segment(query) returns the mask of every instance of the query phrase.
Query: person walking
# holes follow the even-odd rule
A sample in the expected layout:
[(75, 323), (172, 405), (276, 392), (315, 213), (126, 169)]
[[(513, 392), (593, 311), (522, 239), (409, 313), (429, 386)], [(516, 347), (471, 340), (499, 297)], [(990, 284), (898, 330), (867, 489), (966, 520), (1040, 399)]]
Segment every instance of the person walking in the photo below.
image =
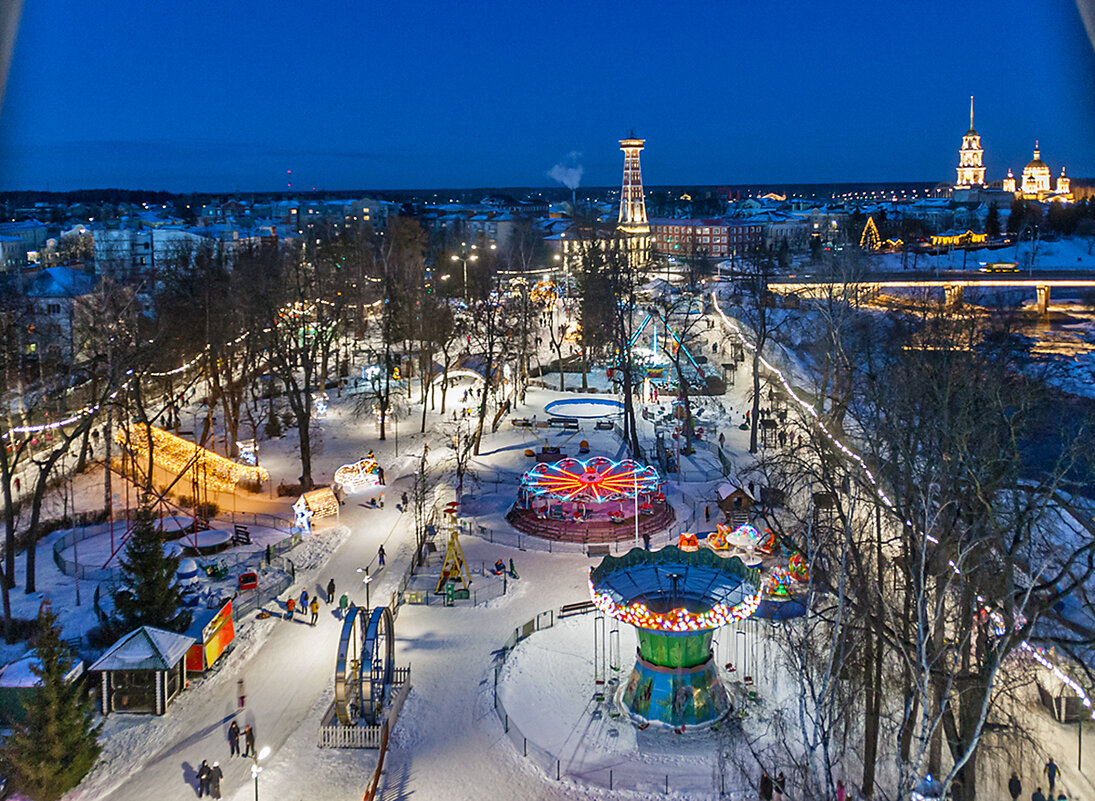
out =
[(309, 606), (309, 594), (306, 587), (302, 589), (300, 596), (299, 605), (302, 613), (308, 610)]
[(340, 618), (345, 619), (349, 603), (349, 599), (347, 594), (343, 593), (339, 600)]
[(759, 786), (759, 794), (761, 801), (772, 801), (773, 789), (772, 779), (766, 770), (762, 770)]
[(1036, 790), (1031, 796), (1031, 801), (1048, 801), (1045, 797), (1042, 792), (1042, 788), (1040, 786), (1036, 788)]
[(1022, 787), (1021, 782), (1017, 775), (1017, 773), (1013, 771), (1008, 783), (1008, 791), (1013, 801), (1017, 801), (1022, 791)]
[(289, 597), (286, 602), (286, 619), (292, 622), (293, 618), (296, 601), (295, 597)]
[(335, 592), (336, 586), (333, 577), (329, 580), (326, 590), (327, 599), (327, 603), (334, 603), (335, 597)]
[(781, 770), (773, 782), (773, 801), (784, 801), (785, 783), (785, 778), (784, 774)]
[(386, 555), (383, 545), (380, 545), (378, 552), (378, 561), (379, 567), (383, 568), (385, 565), (385, 559)]
[(237, 722), (234, 719), (228, 730), (228, 737), (230, 748), (230, 756), (236, 756), (240, 755), (240, 748), (239, 744), (240, 730)]
[(237, 690), (238, 708), (242, 710), (245, 706), (245, 701), (246, 697), (244, 680), (241, 676), (237, 681)]
[(197, 771), (198, 787), (198, 797), (201, 798), (205, 795), (209, 795), (209, 781), (211, 769), (206, 760), (203, 760)]
[(408, 494), (404, 491), (401, 495), (401, 499), (402, 511), (406, 511), (408, 504)]
[(219, 765), (219, 762), (214, 762), (209, 774), (208, 782), (209, 786), (208, 792), (213, 799), (221, 799), (220, 781), (223, 777), (223, 772)]
[(1056, 780), (1060, 774), (1060, 769), (1055, 763), (1052, 757), (1050, 758), (1044, 767), (1044, 774), (1047, 776), (1049, 784), (1049, 797), (1053, 798), (1054, 791)]
[(310, 625), (314, 627), (317, 623), (320, 605), (317, 597), (313, 597), (311, 601), (310, 608), (311, 616)]
[(846, 801), (847, 793), (845, 784), (843, 780), (838, 780), (836, 790), (835, 801)]
[(255, 744), (255, 735), (252, 727), (249, 723), (244, 730), (244, 750), (243, 757), (256, 757)]

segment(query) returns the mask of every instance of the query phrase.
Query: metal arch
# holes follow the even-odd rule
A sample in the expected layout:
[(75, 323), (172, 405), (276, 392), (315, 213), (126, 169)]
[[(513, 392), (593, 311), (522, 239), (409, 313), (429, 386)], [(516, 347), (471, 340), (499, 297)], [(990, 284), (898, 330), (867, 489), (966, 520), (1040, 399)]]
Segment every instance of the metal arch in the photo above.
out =
[(335, 670), (335, 709), (338, 720), (342, 725), (354, 725), (355, 712), (360, 706), (362, 691), (362, 668), (361, 659), (365, 642), (365, 610), (356, 606), (350, 608), (343, 624), (338, 646)]
[(366, 630), (363, 650), (361, 652), (361, 661), (369, 660), (369, 681), (365, 683), (363, 674), (361, 685), (361, 708), (363, 716), (369, 724), (379, 722), (386, 694), (394, 679), (394, 618), (389, 607), (378, 607), (373, 610)]

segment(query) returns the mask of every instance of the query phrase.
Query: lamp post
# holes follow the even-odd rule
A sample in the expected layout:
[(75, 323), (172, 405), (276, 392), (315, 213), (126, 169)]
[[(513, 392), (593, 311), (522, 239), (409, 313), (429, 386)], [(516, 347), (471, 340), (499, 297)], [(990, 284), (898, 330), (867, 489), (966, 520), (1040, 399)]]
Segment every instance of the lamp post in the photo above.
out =
[[(477, 253), (465, 251), (463, 257), (452, 253), (451, 260), (455, 262), (462, 262), (463, 266), (463, 279), (464, 299), (466, 303), (469, 297), (468, 288), (468, 284), (467, 267), (468, 261), (475, 261), (479, 258)], [(474, 251), (477, 247), (473, 244), (470, 249)], [(461, 243), (461, 247), (466, 247), (466, 243)]]
[(251, 772), (254, 783), (254, 795), (255, 801), (259, 801), (258, 782), (258, 778), (263, 768), (259, 764), (260, 761), (266, 759), (269, 755), (271, 750), (269, 746), (265, 746), (258, 752), (253, 754), (253, 763), (251, 767)]
[(368, 612), (371, 609), (369, 592), (369, 586), (372, 579), (369, 573), (369, 567), (358, 567), (356, 572), (365, 574), (362, 580), (365, 586), (366, 596), (366, 608)]

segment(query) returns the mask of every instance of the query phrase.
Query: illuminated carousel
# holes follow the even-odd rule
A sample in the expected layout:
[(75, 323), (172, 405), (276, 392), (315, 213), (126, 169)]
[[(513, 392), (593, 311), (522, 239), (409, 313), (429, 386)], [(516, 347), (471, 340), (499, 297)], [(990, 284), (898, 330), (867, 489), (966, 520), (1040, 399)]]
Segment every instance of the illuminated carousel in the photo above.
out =
[(635, 627), (639, 642), (634, 668), (617, 701), (642, 728), (652, 723), (676, 729), (712, 724), (729, 711), (731, 703), (718, 676), (711, 643), (716, 629), (750, 618), (762, 601), (760, 572), (735, 557), (724, 558), (705, 548), (685, 550), (670, 545), (655, 552), (636, 548), (620, 558), (609, 556), (590, 572), (589, 589), (593, 603), (602, 613)]
[(656, 469), (628, 459), (618, 461), (598, 456), (584, 461), (568, 457), (553, 463), (539, 463), (525, 473), (520, 480), (518, 500), (506, 518), (518, 531), (550, 539), (578, 542), (611, 542), (650, 536), (668, 528), (676, 518), (663, 490), (664, 483)]

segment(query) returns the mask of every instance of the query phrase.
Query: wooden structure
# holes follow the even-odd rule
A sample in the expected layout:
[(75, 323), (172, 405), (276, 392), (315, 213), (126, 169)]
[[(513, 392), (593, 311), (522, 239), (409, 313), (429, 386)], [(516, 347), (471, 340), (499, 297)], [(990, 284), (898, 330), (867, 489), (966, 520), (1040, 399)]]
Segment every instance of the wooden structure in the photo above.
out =
[(185, 659), (188, 651), (196, 640), (192, 637), (145, 626), (122, 637), (89, 668), (100, 673), (100, 705), (102, 713), (121, 712), (164, 714), (169, 704), (185, 686)]

